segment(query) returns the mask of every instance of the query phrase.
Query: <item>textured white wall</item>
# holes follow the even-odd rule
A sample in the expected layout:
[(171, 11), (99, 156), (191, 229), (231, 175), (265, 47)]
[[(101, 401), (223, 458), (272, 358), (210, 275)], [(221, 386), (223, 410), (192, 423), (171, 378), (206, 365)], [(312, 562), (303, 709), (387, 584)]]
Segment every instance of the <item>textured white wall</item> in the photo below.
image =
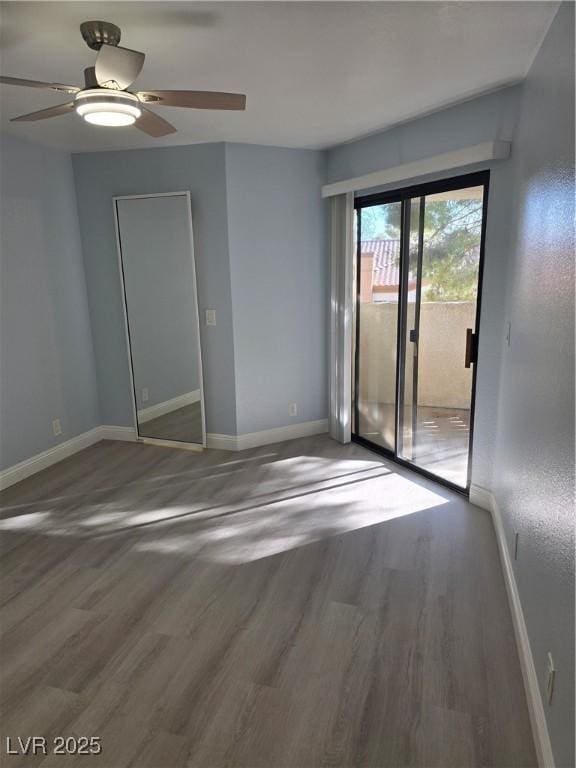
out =
[(515, 530), (519, 533), (519, 559), (513, 562), (536, 668), (545, 701), (546, 653), (551, 651), (558, 669), (552, 706), (545, 707), (557, 767), (574, 766), (574, 419), (574, 3), (563, 3), (533, 64), (524, 87), (518, 131), (513, 144), (515, 175), (512, 197), (515, 207), (507, 278), (506, 315), (512, 325), (511, 346), (503, 349), (494, 486), (511, 550)]

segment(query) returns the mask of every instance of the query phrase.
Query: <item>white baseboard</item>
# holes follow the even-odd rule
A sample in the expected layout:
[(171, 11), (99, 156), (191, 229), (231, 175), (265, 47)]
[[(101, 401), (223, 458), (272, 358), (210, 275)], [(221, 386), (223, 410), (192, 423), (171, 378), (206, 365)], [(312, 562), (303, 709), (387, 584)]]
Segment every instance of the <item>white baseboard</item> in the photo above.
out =
[[(44, 451), (0, 472), (0, 490), (7, 488), (42, 470), (47, 468), (102, 440), (137, 441), (138, 437), (135, 427), (101, 425)], [(225, 450), (237, 451), (288, 440), (324, 433), (328, 430), (328, 420), (318, 420), (237, 436), (212, 434), (207, 434), (207, 447)]]
[(470, 486), (470, 502), (491, 512), (499, 550), (501, 564), (513, 621), (515, 635), (521, 666), (531, 725), (537, 756), (539, 768), (554, 768), (554, 759), (545, 715), (544, 706), (540, 692), (537, 675), (510, 554), (508, 547), (500, 509), (492, 492), (479, 486)]
[(207, 434), (207, 447), (213, 449), (236, 451), (244, 450), (270, 444), (325, 433), (329, 430), (327, 418), (322, 420), (312, 421), (235, 436), (231, 435), (210, 433)]
[(100, 428), (96, 427), (44, 451), (0, 472), (0, 489), (4, 489), (88, 447), (101, 439), (99, 433)]
[(492, 513), (494, 501), (492, 493), (483, 487), (471, 484), (469, 494), (469, 502)]
[(136, 430), (130, 427), (104, 426), (94, 428), (57, 445), (0, 472), (0, 490), (7, 488), (34, 474), (43, 470), (104, 439), (132, 441), (137, 439)]
[(239, 450), (237, 441), (239, 437), (231, 435), (214, 433), (207, 433), (206, 438), (206, 447), (210, 449), (225, 450), (235, 451)]
[(143, 409), (138, 410), (137, 414), (139, 423), (144, 423), (153, 419), (164, 415), (194, 403), (200, 401), (201, 397), (200, 389), (198, 389), (156, 404)]

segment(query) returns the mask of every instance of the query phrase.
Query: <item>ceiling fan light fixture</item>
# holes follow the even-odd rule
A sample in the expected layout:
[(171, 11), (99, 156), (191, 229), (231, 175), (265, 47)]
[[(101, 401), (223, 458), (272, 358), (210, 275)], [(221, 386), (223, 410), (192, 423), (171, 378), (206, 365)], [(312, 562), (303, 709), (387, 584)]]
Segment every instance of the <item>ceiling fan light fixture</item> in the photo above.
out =
[(122, 105), (104, 105), (96, 104), (89, 107), (80, 108), (77, 111), (83, 118), (87, 122), (96, 125), (110, 127), (119, 127), (133, 125), (137, 119), (141, 114), (140, 110), (136, 109), (127, 108)]
[(77, 94), (75, 100), (75, 111), (86, 121), (92, 124), (109, 127), (119, 127), (132, 125), (143, 114), (139, 106), (139, 100), (137, 96), (124, 90), (116, 92), (109, 89), (98, 88), (84, 90)]

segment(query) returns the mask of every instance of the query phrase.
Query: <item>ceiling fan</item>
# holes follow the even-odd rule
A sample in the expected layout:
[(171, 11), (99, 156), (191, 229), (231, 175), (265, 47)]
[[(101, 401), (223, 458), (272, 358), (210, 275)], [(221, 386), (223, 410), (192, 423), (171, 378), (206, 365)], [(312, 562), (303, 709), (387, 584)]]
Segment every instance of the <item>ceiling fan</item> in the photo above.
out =
[(96, 125), (113, 127), (133, 125), (150, 136), (159, 137), (176, 132), (176, 127), (144, 105), (165, 106), (217, 110), (245, 110), (246, 97), (242, 94), (206, 91), (171, 90), (131, 91), (126, 90), (134, 81), (142, 70), (146, 54), (119, 46), (122, 30), (112, 23), (100, 21), (88, 21), (81, 24), (80, 29), (83, 39), (91, 49), (99, 52), (94, 66), (84, 69), (85, 88), (70, 85), (30, 80), (0, 75), (0, 83), (43, 89), (49, 89), (75, 95), (72, 101), (16, 117), (12, 121), (36, 121), (75, 112), (88, 122)]

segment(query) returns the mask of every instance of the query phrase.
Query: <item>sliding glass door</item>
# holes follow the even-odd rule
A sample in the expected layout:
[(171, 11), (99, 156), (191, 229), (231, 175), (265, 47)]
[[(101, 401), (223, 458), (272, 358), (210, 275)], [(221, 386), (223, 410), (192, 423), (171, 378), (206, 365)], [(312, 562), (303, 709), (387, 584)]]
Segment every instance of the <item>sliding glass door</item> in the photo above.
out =
[(488, 176), (487, 172), (357, 200), (357, 288), (354, 438), (454, 487), (465, 490), (469, 487), (471, 438), (473, 425), (474, 386), (484, 228)]
[(362, 235), (358, 252), (357, 333), (357, 351), (358, 368), (361, 373), (357, 380), (356, 395), (356, 427), (359, 435), (383, 448), (394, 451), (396, 426), (396, 382), (398, 315), (400, 279), (399, 256), (400, 252), (398, 239), (393, 236), (400, 224), (402, 206), (399, 201), (386, 204), (370, 206), (360, 210), (357, 222)]

